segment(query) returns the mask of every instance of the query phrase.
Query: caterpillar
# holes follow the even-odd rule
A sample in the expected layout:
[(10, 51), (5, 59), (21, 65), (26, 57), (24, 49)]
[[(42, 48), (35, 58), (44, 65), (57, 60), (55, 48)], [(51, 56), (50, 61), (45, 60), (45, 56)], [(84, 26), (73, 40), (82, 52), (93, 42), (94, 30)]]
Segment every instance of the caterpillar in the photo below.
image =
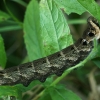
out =
[(63, 72), (70, 67), (71, 67), (79, 63), (83, 60), (89, 55), (92, 50), (94, 46), (93, 45), (93, 40), (96, 39), (98, 41), (100, 37), (100, 27), (97, 20), (94, 17), (90, 16), (87, 20), (88, 27), (86, 29), (83, 33), (82, 37), (77, 40), (74, 44), (69, 46), (64, 49), (63, 49), (60, 51), (46, 57), (35, 60), (34, 61), (23, 64), (13, 67), (5, 69), (0, 71), (0, 85), (13, 85), (21, 83), (22, 84), (25, 86), (27, 86), (34, 80), (38, 80), (42, 82), (44, 82), (48, 76), (53, 75), (51, 74), (56, 74), (58, 76), (62, 75)]

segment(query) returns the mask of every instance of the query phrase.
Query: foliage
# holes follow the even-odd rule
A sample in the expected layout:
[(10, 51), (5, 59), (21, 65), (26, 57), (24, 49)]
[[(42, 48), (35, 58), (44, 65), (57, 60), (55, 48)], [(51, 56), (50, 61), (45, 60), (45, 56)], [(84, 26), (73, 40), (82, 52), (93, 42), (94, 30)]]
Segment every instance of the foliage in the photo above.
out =
[[(4, 6), (7, 11), (7, 13), (5, 10), (3, 11), (0, 10), (0, 33), (1, 31), (0, 40), (0, 48), (1, 46), (0, 53), (0, 65), (4, 68), (6, 64), (7, 60), (6, 54), (4, 48), (3, 38), (2, 39), (1, 35), (3, 36), (5, 41), (5, 36), (4, 32), (6, 32), (23, 29), (24, 33), (24, 39), (27, 52), (27, 56), (23, 58), (23, 62), (33, 61), (34, 60), (54, 53), (72, 44), (73, 42), (72, 36), (69, 28), (68, 24), (70, 24), (68, 18), (69, 14), (74, 13), (82, 15), (82, 13), (87, 12), (99, 20), (100, 20), (100, 8), (94, 0), (69, 0), (40, 0), (37, 2), (36, 0), (32, 0), (28, 3), (27, 3), (23, 0), (14, 0), (9, 2), (14, 2), (14, 4), (19, 5), (22, 7), (26, 7), (24, 16), (22, 20), (19, 17), (18, 11), (16, 9), (17, 6), (12, 5), (12, 6), (8, 6), (12, 4), (10, 4), (5, 0), (2, 2)], [(73, 70), (78, 67), (82, 67), (85, 63), (91, 59), (99, 68), (100, 64), (100, 60), (99, 62), (100, 57), (100, 53), (98, 52), (100, 47), (95, 45), (95, 49), (87, 59), (79, 64), (65, 71), (65, 72), (62, 76), (57, 78), (54, 81), (54, 75), (48, 78), (45, 83), (41, 83), (38, 81), (34, 81), (27, 87), (25, 87), (19, 84), (14, 86), (0, 86), (0, 99), (6, 100), (10, 100), (12, 98), (15, 100), (33, 100), (31, 99), (37, 100), (39, 97), (39, 100), (82, 100), (81, 98), (70, 90), (65, 87), (67, 86), (62, 86), (62, 83), (60, 83), (59, 82), (68, 74)], [(26, 95), (22, 96), (23, 93), (28, 91), (37, 86), (37, 83), (39, 86), (35, 89), (39, 90), (37, 94), (36, 94), (32, 97)], [(77, 77), (78, 76), (79, 80), (85, 84), (85, 82), (83, 78), (82, 73), (88, 73), (86, 69), (82, 70), (78, 69), (76, 72)], [(71, 20), (72, 25), (73, 24), (80, 23), (80, 22), (84, 23), (84, 20), (81, 21), (80, 19), (78, 20)], [(13, 59), (14, 57), (13, 63), (18, 64), (17, 61), (19, 61), (17, 57), (13, 56), (12, 56), (8, 58)], [(68, 15), (65, 19), (64, 13), (68, 14)], [(13, 42), (14, 40), (12, 37), (11, 41)], [(99, 57), (95, 58), (93, 58), (97, 56)], [(27, 58), (29, 59), (27, 61), (26, 57)], [(15, 47), (11, 49), (13, 49), (16, 47), (14, 46)], [(5, 48), (7, 48), (6, 45)]]

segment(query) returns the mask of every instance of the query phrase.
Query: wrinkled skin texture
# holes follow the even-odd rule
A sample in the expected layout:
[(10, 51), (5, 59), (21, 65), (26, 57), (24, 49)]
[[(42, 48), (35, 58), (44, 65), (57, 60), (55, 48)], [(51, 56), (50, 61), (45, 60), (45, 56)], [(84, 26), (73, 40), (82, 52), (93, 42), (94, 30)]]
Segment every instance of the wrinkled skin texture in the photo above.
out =
[(97, 20), (92, 17), (89, 17), (87, 21), (88, 25), (87, 29), (84, 31), (83, 36), (72, 45), (60, 51), (46, 57), (36, 60), (32, 62), (27, 63), (17, 66), (0, 71), (0, 85), (13, 85), (21, 83), (22, 84), (25, 86), (27, 86), (29, 85), (31, 81), (36, 80), (40, 80), (38, 81), (44, 82), (49, 75), (55, 74), (59, 76), (68, 68), (73, 66), (77, 64), (81, 61), (85, 59), (89, 54), (92, 50), (93, 46), (93, 41), (94, 39), (98, 40), (100, 37), (100, 28), (98, 23)]

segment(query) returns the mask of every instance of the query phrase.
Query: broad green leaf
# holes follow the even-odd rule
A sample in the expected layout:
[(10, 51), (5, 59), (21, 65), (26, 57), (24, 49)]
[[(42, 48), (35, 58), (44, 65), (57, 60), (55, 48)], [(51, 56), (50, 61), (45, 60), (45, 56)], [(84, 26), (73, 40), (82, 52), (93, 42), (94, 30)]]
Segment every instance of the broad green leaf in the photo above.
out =
[(69, 28), (65, 18), (61, 10), (60, 9), (53, 0), (45, 0), (47, 1), (41, 0), (40, 5), (40, 17), (41, 27), (43, 44), (46, 56), (47, 55), (48, 55), (58, 51), (66, 47), (72, 43), (72, 38), (70, 34)]
[(94, 15), (96, 19), (97, 18), (100, 22), (100, 6), (93, 0), (76, 0), (90, 13), (93, 17)]
[[(21, 99), (22, 98), (22, 94), (21, 91), (17, 88), (12, 86), (7, 86), (7, 87), (6, 86), (0, 86), (0, 98), (1, 100), (4, 98), (10, 98), (12, 96), (12, 97), (15, 97), (16, 99), (18, 99), (18, 100), (23, 100)], [(3, 99), (6, 100), (6, 99)], [(9, 100), (7, 99), (7, 100)], [(1, 99), (2, 98), (2, 99)], [(11, 100), (11, 99), (10, 99)], [(15, 99), (14, 100), (15, 100)]]
[(35, 59), (43, 57), (58, 51), (66, 47), (72, 43), (72, 38), (70, 34), (69, 28), (67, 24), (66, 20), (62, 12), (58, 6), (57, 6), (53, 0), (45, 0), (47, 1), (41, 0), (39, 4), (39, 5), (33, 0), (33, 2), (32, 0), (28, 6), (25, 17), (24, 24), (24, 30), (25, 34), (24, 37), (26, 46), (28, 53), (29, 58), (31, 61)]
[[(44, 95), (42, 95), (42, 97), (38, 100), (81, 100), (76, 94), (62, 86), (59, 86), (59, 85), (55, 87), (51, 87), (47, 88), (45, 92), (44, 91)], [(49, 98), (48, 99), (48, 97), (49, 97)]]
[(84, 6), (83, 8), (77, 0), (54, 0), (60, 8), (62, 8), (67, 14), (74, 13), (81, 14), (86, 11), (84, 8)]
[(81, 100), (78, 96), (71, 91), (66, 89), (64, 88), (66, 87), (61, 87), (59, 86), (55, 88), (54, 87), (50, 87), (49, 90), (50, 95), (52, 99), (53, 100)]
[(7, 20), (7, 19), (11, 17), (6, 13), (0, 10), (0, 22), (3, 21)]
[(43, 57), (44, 55), (42, 46), (43, 46), (42, 38), (41, 38), (40, 23), (40, 19), (39, 10), (39, 6), (37, 2), (35, 1), (37, 0), (32, 0), (29, 4), (26, 11), (24, 23), (24, 31), (25, 35), (24, 36), (26, 47), (28, 53), (29, 59), (30, 61), (35, 59)]
[(47, 91), (38, 99), (41, 100), (52, 100), (52, 99), (48, 91)]
[(6, 60), (7, 60), (5, 51), (3, 39), (2, 38), (0, 34), (0, 67), (4, 68), (6, 64)]

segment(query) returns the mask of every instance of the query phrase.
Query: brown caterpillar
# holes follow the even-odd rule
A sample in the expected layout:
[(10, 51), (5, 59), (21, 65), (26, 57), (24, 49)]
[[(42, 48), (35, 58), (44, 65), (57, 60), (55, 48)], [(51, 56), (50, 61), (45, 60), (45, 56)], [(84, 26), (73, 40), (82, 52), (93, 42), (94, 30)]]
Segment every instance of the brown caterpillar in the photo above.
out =
[(55, 74), (59, 76), (68, 68), (77, 64), (81, 61), (85, 59), (89, 54), (92, 50), (93, 46), (93, 41), (94, 39), (98, 40), (100, 37), (100, 28), (98, 23), (96, 19), (92, 17), (89, 17), (87, 21), (88, 25), (88, 26), (83, 35), (77, 42), (72, 45), (60, 51), (46, 57), (36, 60), (32, 62), (30, 62), (17, 66), (3, 70), (0, 71), (0, 85), (13, 85), (21, 83), (22, 84), (25, 86), (27, 86), (29, 85), (31, 81), (36, 80), (40, 80), (38, 81), (44, 82), (49, 75)]

